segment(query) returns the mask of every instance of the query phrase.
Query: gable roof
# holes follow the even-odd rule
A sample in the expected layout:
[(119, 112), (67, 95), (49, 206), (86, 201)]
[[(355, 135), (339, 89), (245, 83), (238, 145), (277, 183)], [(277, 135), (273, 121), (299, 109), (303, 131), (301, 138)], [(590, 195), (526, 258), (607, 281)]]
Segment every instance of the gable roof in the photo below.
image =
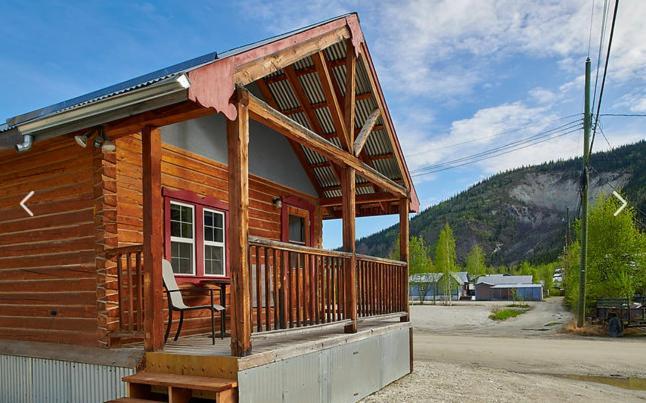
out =
[[(258, 75), (238, 71), (234, 68), (243, 68), (254, 59), (320, 38), (324, 34), (330, 35), (343, 31), (343, 36), (337, 34), (337, 40), (323, 50), (337, 96), (344, 97), (345, 64), (341, 63), (347, 51), (345, 37), (361, 52), (365, 63), (357, 63), (355, 92), (360, 95), (355, 102), (355, 130), (359, 129), (378, 106), (383, 110), (375, 129), (369, 136), (362, 155), (364, 162), (388, 178), (404, 185), (410, 191), (411, 211), (418, 211), (419, 203), (375, 70), (361, 32), (357, 15), (353, 13), (337, 17), (220, 53), (214, 52), (37, 110), (9, 118), (0, 128), (0, 147), (15, 144), (23, 133), (49, 136), (58, 135), (102, 124), (190, 99), (232, 117), (226, 107), (206, 104), (192, 92), (196, 86), (191, 85), (188, 91), (177, 79), (186, 74), (191, 80), (200, 78), (198, 73), (217, 65), (235, 69), (229, 71), (231, 82), (218, 82), (218, 97), (228, 104), (227, 86), (232, 88), (236, 83), (246, 85), (256, 81), (266, 83), (270, 93), (262, 94), (274, 98), (276, 108), (303, 126), (313, 130), (313, 125), (318, 125), (322, 136), (335, 145), (340, 146), (339, 138), (333, 129), (329, 107), (321, 98), (321, 82), (316, 75), (308, 73), (313, 64), (311, 55), (307, 55), (291, 64), (309, 102), (316, 105), (316, 124), (303, 113), (305, 106), (299, 102), (293, 88), (283, 82), (285, 73), (280, 66), (268, 74)], [(319, 154), (301, 146), (302, 161), (312, 172), (311, 176), (322, 198), (341, 198), (340, 182), (336, 179), (332, 164)], [(357, 174), (357, 195), (378, 194), (380, 190)], [(233, 82), (234, 77), (240, 79), (239, 73), (244, 80)]]
[(486, 284), (496, 286), (498, 285), (523, 284), (525, 285), (533, 283), (533, 275), (519, 275), (521, 276), (507, 275), (496, 274), (494, 275), (488, 275), (477, 278), (476, 284)]

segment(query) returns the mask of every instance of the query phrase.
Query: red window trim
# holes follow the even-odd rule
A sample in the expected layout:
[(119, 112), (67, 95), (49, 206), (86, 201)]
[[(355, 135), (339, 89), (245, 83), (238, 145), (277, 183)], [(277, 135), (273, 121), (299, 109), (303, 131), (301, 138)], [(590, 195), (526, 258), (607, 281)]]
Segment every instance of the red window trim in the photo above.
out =
[(315, 209), (314, 205), (301, 198), (291, 195), (282, 197), (281, 218), (281, 242), (289, 242), (289, 220), (288, 207), (293, 207), (303, 209), (309, 211), (309, 229), (310, 233), (308, 246), (313, 246), (314, 242), (314, 227), (313, 222)]
[[(218, 200), (210, 196), (201, 196), (191, 191), (162, 188), (162, 195), (164, 199), (164, 256), (167, 260), (171, 261), (171, 237), (170, 214), (170, 205), (171, 201), (194, 205), (195, 247), (195, 275), (185, 274), (174, 274), (178, 283), (191, 283), (196, 284), (206, 280), (230, 280), (229, 259), (229, 241), (228, 237), (229, 219), (229, 210), (228, 203)], [(204, 272), (204, 235), (203, 212), (204, 208), (220, 211), (224, 213), (225, 223), (225, 276), (206, 275)]]

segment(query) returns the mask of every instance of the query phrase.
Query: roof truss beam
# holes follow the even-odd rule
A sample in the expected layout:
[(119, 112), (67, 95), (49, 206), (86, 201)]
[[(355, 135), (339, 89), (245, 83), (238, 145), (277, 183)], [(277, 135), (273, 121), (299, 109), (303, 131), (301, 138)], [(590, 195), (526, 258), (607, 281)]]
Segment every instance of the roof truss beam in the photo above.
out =
[(341, 149), (309, 129), (299, 124), (270, 106), (266, 103), (249, 93), (249, 110), (252, 118), (301, 144), (315, 151), (341, 166), (348, 166), (355, 169), (359, 175), (388, 192), (399, 196), (408, 197), (408, 192), (405, 187), (388, 178), (347, 151)]
[(373, 130), (376, 123), (381, 113), (379, 109), (377, 108), (369, 115), (359, 133), (355, 141), (354, 140), (353, 151), (356, 156), (359, 156), (370, 134)]

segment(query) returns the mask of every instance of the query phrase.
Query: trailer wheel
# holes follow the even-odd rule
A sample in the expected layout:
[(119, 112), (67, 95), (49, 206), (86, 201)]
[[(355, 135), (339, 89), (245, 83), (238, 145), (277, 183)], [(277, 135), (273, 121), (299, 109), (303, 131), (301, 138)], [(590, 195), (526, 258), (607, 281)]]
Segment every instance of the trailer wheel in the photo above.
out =
[(612, 317), (608, 319), (608, 335), (611, 337), (621, 337), (623, 334), (623, 325), (622, 321), (619, 317), (615, 316)]

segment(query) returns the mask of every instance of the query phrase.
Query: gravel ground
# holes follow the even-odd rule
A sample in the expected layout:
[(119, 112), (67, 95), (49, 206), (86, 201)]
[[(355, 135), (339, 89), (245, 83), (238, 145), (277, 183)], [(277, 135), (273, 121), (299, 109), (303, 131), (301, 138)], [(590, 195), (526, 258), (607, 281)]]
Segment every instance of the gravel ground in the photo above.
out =
[(551, 298), (544, 302), (530, 303), (532, 309), (523, 315), (501, 322), (489, 320), (488, 316), (493, 308), (508, 305), (508, 302), (458, 302), (451, 306), (435, 305), (412, 306), (411, 317), (414, 329), (414, 347), (415, 369), (413, 373), (366, 398), (364, 402), (415, 402), (438, 401), (454, 402), (473, 401), (502, 402), (534, 401), (549, 402), (572, 401), (581, 402), (646, 401), (646, 391), (625, 389), (609, 385), (566, 378), (570, 375), (581, 376), (628, 377), (646, 378), (646, 337), (626, 337), (618, 339), (576, 336), (564, 333), (562, 329), (573, 317), (562, 307), (562, 298)]
[(646, 391), (627, 390), (595, 383), (570, 380), (553, 376), (531, 374), (521, 374), (498, 369), (482, 368), (452, 364), (416, 361), (413, 373), (363, 400), (365, 402), (453, 402), (476, 401), (499, 402), (537, 401), (558, 402), (566, 401), (577, 402), (608, 402), (612, 401), (631, 402), (643, 402), (646, 398)]

